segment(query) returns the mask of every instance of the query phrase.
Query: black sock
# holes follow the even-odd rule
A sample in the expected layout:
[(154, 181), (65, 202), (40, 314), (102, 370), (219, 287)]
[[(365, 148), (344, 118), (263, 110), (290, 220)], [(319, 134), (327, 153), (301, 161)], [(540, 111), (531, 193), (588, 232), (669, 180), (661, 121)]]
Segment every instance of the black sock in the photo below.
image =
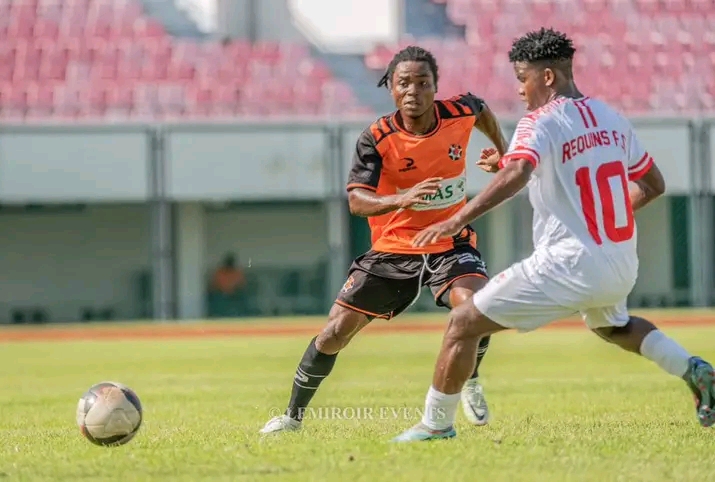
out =
[(336, 361), (337, 353), (330, 355), (319, 352), (315, 345), (316, 336), (312, 339), (303, 356), (298, 366), (294, 377), (292, 391), (288, 408), (286, 414), (296, 420), (301, 421), (306, 408), (315, 394), (321, 382), (330, 374)]
[(480, 339), (477, 352), (477, 357), (475, 367), (473, 373), (469, 379), (473, 379), (478, 377), (478, 370), (482, 360), (486, 354), (489, 347), (490, 340), (490, 336), (487, 336)]

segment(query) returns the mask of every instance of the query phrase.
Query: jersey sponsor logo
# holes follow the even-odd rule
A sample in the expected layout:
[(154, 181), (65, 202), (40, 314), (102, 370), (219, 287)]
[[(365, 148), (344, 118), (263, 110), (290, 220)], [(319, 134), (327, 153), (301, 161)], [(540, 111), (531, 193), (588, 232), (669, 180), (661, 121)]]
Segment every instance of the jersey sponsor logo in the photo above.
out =
[[(426, 205), (413, 205), (410, 209), (417, 211), (437, 210), (446, 208), (454, 205), (460, 202), (466, 198), (466, 176), (464, 172), (455, 178), (444, 179), (441, 183), (441, 188), (433, 195), (428, 195), (422, 198), (431, 202)], [(406, 192), (410, 189), (398, 189), (398, 195)]]
[(453, 161), (457, 161), (461, 159), (462, 157), (463, 151), (461, 146), (456, 144), (454, 144), (449, 147), (448, 154), (449, 158)]

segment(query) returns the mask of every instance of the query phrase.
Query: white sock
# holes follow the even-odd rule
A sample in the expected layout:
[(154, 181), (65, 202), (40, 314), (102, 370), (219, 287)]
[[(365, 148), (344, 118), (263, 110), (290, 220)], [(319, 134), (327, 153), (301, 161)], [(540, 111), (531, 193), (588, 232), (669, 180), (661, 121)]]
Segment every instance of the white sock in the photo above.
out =
[(658, 364), (662, 369), (671, 374), (678, 377), (683, 377), (687, 371), (691, 355), (679, 344), (667, 336), (659, 330), (652, 330), (643, 340), (640, 349), (642, 356)]
[(452, 394), (444, 394), (430, 387), (427, 394), (425, 404), (425, 410), (422, 419), (422, 423), (433, 430), (443, 430), (452, 427), (455, 421), (460, 398), (460, 393)]

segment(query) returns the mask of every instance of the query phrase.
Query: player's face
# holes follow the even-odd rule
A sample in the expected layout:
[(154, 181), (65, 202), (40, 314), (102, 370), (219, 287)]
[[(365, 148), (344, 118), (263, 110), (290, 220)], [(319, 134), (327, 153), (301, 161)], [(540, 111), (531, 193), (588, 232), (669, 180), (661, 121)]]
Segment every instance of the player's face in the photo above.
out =
[(532, 111), (539, 108), (548, 103), (551, 97), (551, 90), (550, 88), (553, 83), (553, 72), (549, 69), (542, 68), (536, 65), (524, 62), (514, 62), (514, 68), (516, 76), (519, 83), (519, 96), (526, 105), (527, 110)]
[(396, 66), (393, 77), (391, 91), (396, 106), (404, 116), (412, 118), (418, 118), (432, 108), (436, 91), (434, 77), (428, 63), (423, 61), (403, 61)]

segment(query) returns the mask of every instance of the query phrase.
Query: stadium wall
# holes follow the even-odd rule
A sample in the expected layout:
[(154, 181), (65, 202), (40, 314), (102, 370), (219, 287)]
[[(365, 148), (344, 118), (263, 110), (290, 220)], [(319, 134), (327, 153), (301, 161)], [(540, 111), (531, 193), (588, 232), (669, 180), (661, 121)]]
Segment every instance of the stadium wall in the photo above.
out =
[[(0, 323), (13, 320), (13, 310), (43, 308), (52, 321), (76, 321), (89, 308), (100, 318), (103, 310), (111, 310), (111, 318), (203, 318), (207, 312), (206, 284), (210, 273), (226, 252), (235, 252), (255, 283), (254, 292), (260, 314), (286, 314), (298, 311), (324, 311), (342, 283), (352, 255), (367, 246), (356, 245), (346, 204), (344, 184), (357, 136), (368, 122), (336, 124), (292, 121), (288, 123), (229, 123), (85, 126), (24, 125), (0, 127), (0, 226), (5, 234), (0, 239)], [(713, 302), (712, 192), (714, 184), (710, 143), (711, 126), (680, 120), (634, 120), (639, 134), (667, 176), (669, 195), (638, 213), (641, 277), (634, 294), (635, 303), (652, 298), (653, 303), (706, 305)], [(529, 252), (531, 231), (528, 203), (520, 196), (479, 221), (480, 245), (493, 273)], [(486, 140), (476, 131), (469, 152), (470, 195), (478, 192), (489, 178), (472, 166)], [(287, 270), (294, 274), (296, 290), (282, 290)], [(685, 284), (680, 267), (687, 265)], [(514, 123), (505, 123), (509, 135)], [(429, 298), (420, 306), (430, 308)]]

